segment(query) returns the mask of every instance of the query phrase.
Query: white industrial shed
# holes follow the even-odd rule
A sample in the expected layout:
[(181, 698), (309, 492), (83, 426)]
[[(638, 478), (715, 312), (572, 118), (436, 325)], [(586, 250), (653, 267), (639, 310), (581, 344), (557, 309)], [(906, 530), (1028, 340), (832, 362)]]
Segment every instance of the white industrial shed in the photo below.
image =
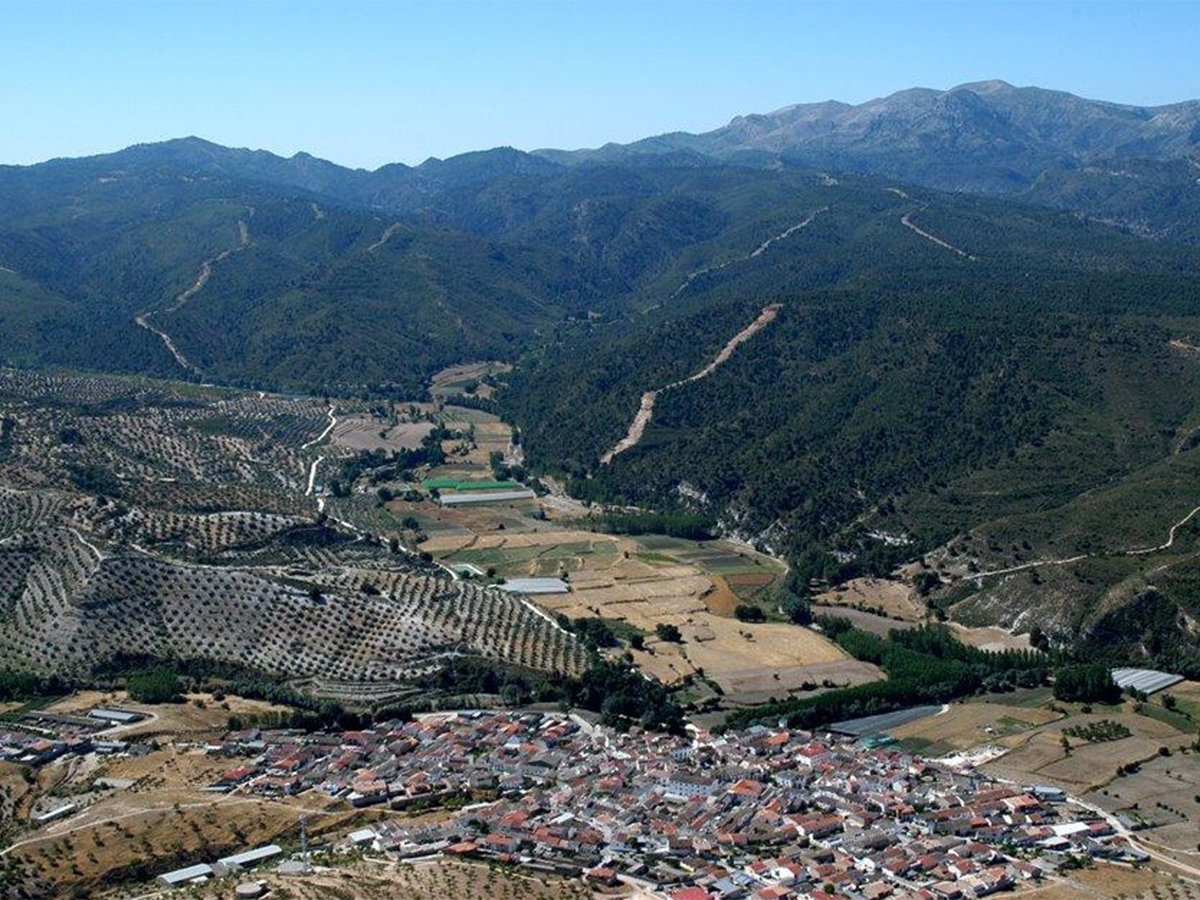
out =
[(237, 872), (279, 855), (283, 852), (282, 848), (274, 843), (219, 859), (216, 864), (216, 870), (223, 873), (232, 872)]
[(1131, 687), (1148, 695), (1176, 684), (1184, 680), (1183, 676), (1149, 669), (1127, 668), (1115, 668), (1110, 671), (1114, 682), (1123, 690)]
[(569, 592), (569, 585), (560, 578), (512, 578), (507, 580), (502, 584), (498, 586), (511, 593), (528, 594), (560, 594)]
[(441, 494), (439, 498), (440, 505), (449, 506), (492, 503), (533, 499), (537, 496), (532, 490), (505, 490), (503, 491), (474, 491), (450, 494)]
[(205, 864), (200, 864), (162, 874), (157, 879), (158, 883), (165, 887), (175, 887), (211, 877), (214, 873), (212, 866)]

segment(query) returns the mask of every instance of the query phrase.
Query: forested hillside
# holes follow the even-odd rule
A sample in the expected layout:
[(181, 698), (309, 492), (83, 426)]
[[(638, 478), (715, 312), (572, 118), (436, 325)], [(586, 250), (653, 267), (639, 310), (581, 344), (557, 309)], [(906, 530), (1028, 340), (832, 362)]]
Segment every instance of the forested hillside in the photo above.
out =
[[(583, 499), (701, 514), (728, 534), (759, 543), (793, 562), (793, 589), (920, 560), (938, 576), (926, 592), (941, 614), (1024, 627), (1031, 616), (1061, 634), (1120, 632), (1133, 597), (1165, 597), (1151, 628), (1171, 647), (1191, 628), (1188, 576), (1153, 584), (1128, 551), (1155, 547), (1200, 497), (1200, 477), (1191, 468), (1200, 416), (1200, 191), (1196, 190), (1195, 103), (1146, 111), (988, 82), (944, 92), (910, 91), (857, 107), (828, 104), (739, 119), (725, 129), (573, 154), (500, 149), (365, 173), (299, 154), (289, 159), (187, 139), (78, 160), (0, 168), (0, 362), (27, 367), (63, 366), (321, 394), (422, 398), (433, 372), (456, 363), (494, 359), (515, 365), (491, 403), (522, 429), (525, 461), (535, 474), (560, 476)], [(1114, 555), (1122, 560), (1098, 575), (1074, 570)]]
[[(657, 318), (650, 327), (598, 328), (564, 342), (519, 369), (501, 400), (524, 430), (531, 463), (565, 473), (577, 495), (622, 504), (684, 506), (719, 517), (726, 529), (791, 558), (800, 589), (814, 576), (836, 582), (863, 572), (882, 574), (988, 522), (1024, 515), (995, 546), (994, 567), (1035, 558), (1029, 539), (1050, 553), (1078, 523), (1069, 510), (1079, 497), (1123, 483), (1139, 505), (1152, 500), (1137, 493), (1145, 472), (1167, 460), (1190, 458), (1196, 443), (1186, 439), (1200, 416), (1200, 358), (1179, 348), (1200, 333), (1195, 252), (1145, 243), (1066, 216), (983, 201), (931, 196), (908, 221), (970, 255), (960, 255), (904, 227), (900, 216), (916, 204), (881, 191), (896, 203), (881, 210), (833, 206), (783, 246), (690, 285), (690, 315)], [(781, 305), (775, 321), (741, 347), (709, 377), (663, 392), (641, 442), (603, 466), (597, 457), (623, 435), (643, 393), (696, 371), (768, 301)], [(1175, 495), (1156, 517), (1143, 511), (1133, 541), (1164, 533), (1177, 509), (1200, 503), (1200, 479), (1189, 469), (1175, 469)], [(1117, 509), (1112, 520), (1090, 522), (1085, 539), (1095, 549), (1124, 546)], [(1045, 620), (1068, 634), (1091, 604), (1067, 612), (1044, 605)], [(1003, 612), (975, 603), (974, 621), (992, 621)], [(841, 268), (822, 256), (832, 246), (846, 252)], [(1034, 595), (1012, 610), (1039, 614)], [(1114, 583), (1097, 581), (1093, 600)], [(743, 299), (701, 301), (705, 295)]]

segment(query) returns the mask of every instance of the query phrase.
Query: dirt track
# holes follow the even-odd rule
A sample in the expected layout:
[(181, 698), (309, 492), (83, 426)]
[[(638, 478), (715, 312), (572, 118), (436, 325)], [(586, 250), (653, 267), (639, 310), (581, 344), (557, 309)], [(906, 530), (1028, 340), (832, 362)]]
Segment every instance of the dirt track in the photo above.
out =
[(601, 465), (608, 465), (615, 456), (637, 445), (642, 438), (646, 427), (650, 423), (658, 396), (662, 393), (708, 377), (714, 373), (718, 367), (729, 359), (738, 346), (751, 338), (770, 324), (777, 317), (780, 307), (777, 303), (764, 308), (758, 317), (749, 325), (728, 341), (716, 357), (701, 370), (689, 377), (643, 394), (639, 409), (635, 415), (626, 436), (600, 458)]
[[(200, 271), (192, 285), (176, 296), (173, 304), (161, 310), (151, 310), (136, 316), (134, 320), (138, 326), (158, 336), (172, 356), (181, 367), (188, 371), (200, 374), (200, 369), (189, 361), (185, 355), (179, 350), (167, 332), (151, 323), (152, 318), (156, 312), (173, 312), (179, 309), (201, 290), (211, 278), (214, 265), (243, 250), (250, 246), (249, 228), (245, 220), (239, 219), (237, 223), (239, 234), (239, 243), (235, 246), (227, 249), (202, 263)], [(249, 213), (253, 215), (254, 209), (250, 208)]]

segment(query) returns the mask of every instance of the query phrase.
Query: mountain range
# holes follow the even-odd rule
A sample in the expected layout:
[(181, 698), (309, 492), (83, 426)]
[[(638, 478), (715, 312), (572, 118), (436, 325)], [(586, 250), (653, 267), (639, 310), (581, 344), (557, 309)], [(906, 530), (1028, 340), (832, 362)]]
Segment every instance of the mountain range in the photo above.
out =
[[(1200, 345), (1200, 101), (1144, 109), (987, 80), (944, 91), (913, 89), (855, 106), (830, 101), (737, 118), (721, 129), (577, 151), (497, 149), (366, 172), (300, 154), (288, 158), (185, 138), (88, 158), (0, 168), (0, 363), (115, 371), (270, 388), (417, 397), (439, 367), (492, 358), (516, 364), (497, 407), (523, 429), (529, 462), (592, 500), (700, 511), (731, 533), (792, 559), (795, 588), (919, 561), (939, 576), (929, 600), (949, 615), (1025, 627), (1034, 620), (1060, 635), (1111, 634), (1115, 620), (1131, 649), (1154, 656), (1193, 641), (1200, 605), (1181, 572), (1193, 563), (1188, 529), (1163, 555), (1125, 552), (1154, 545), (1200, 491), (1193, 460), (1200, 405), (1194, 348)], [(600, 457), (624, 436), (645, 392), (666, 388), (640, 440), (605, 464)], [(709, 372), (705, 366), (767, 306), (775, 317)], [(966, 578), (1037, 561), (1016, 579)], [(1075, 575), (1097, 557), (1111, 560), (1099, 574)], [(1133, 602), (1155, 590), (1151, 607)]]

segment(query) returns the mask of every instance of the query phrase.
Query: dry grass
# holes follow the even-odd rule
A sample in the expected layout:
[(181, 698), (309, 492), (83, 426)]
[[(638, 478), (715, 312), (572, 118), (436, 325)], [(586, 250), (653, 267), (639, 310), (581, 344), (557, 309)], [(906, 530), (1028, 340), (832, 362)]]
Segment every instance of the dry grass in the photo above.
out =
[(1053, 879), (1043, 886), (1023, 891), (1019, 895), (1030, 900), (1104, 900), (1122, 900), (1140, 896), (1158, 886), (1163, 886), (1175, 880), (1169, 876), (1151, 869), (1137, 869), (1105, 864), (1098, 864), (1091, 868), (1074, 871), (1067, 877)]
[(57, 821), (15, 843), (11, 854), (36, 868), (41, 878), (61, 894), (115, 880), (148, 878), (178, 864), (211, 858), (265, 842), (294, 839), (300, 816), (310, 815), (310, 833), (341, 833), (363, 819), (362, 811), (329, 808), (331, 801), (313, 792), (283, 801), (234, 795), (213, 796), (201, 793), (198, 788), (217, 779), (223, 771), (244, 760), (214, 760), (199, 752), (182, 752), (174, 745), (141, 757), (112, 759), (61, 787), (80, 789), (97, 776), (134, 779), (134, 787), (102, 795), (78, 794), (85, 807), (73, 816)]
[(945, 713), (923, 719), (892, 729), (889, 733), (900, 739), (918, 739), (942, 745), (954, 750), (964, 750), (983, 744), (996, 743), (1001, 739), (1050, 723), (1062, 717), (1060, 713), (1045, 709), (1010, 706), (998, 703), (968, 703), (951, 705)]
[[(288, 897), (292, 900), (437, 900), (479, 898), (494, 900), (518, 900), (522, 898), (538, 898), (542, 900), (582, 900), (593, 897), (591, 890), (578, 881), (546, 875), (537, 875), (517, 868), (447, 860), (397, 864), (368, 858), (364, 860), (319, 870), (310, 875), (289, 877), (264, 872), (255, 876), (267, 884), (272, 898)], [(229, 894), (229, 886), (213, 884), (199, 895), (202, 900), (224, 900)]]
[(708, 611), (718, 616), (727, 617), (733, 616), (737, 606), (741, 602), (739, 597), (731, 588), (729, 582), (721, 576), (712, 576), (713, 588), (705, 594), (703, 598)]
[(881, 610), (883, 616), (910, 622), (924, 621), (925, 611), (911, 587), (901, 582), (882, 578), (859, 578), (847, 582), (835, 588), (815, 596), (814, 601), (823, 605), (848, 607), (869, 610)]
[(96, 707), (117, 707), (147, 715), (147, 719), (129, 726), (122, 726), (106, 731), (105, 736), (126, 739), (178, 734), (207, 732), (224, 728), (231, 714), (261, 714), (288, 711), (288, 707), (227, 695), (221, 702), (208, 693), (193, 693), (186, 695), (187, 703), (148, 705), (130, 701), (125, 691), (107, 692), (85, 691), (73, 695), (47, 708), (49, 712), (83, 714)]
[[(1062, 718), (1035, 732), (1015, 736), (1003, 742), (1015, 748), (991, 765), (997, 773), (1026, 782), (1039, 780), (1062, 785), (1077, 793), (1107, 785), (1115, 778), (1117, 767), (1154, 758), (1162, 745), (1174, 747), (1187, 737), (1163, 722), (1124, 710), (1106, 712)], [(1063, 729), (1106, 719), (1114, 719), (1129, 728), (1132, 736), (1111, 742), (1089, 743), (1073, 738), (1067, 738), (1071, 748), (1068, 754), (1061, 745)], [(1022, 710), (1027, 716), (1037, 710)]]

